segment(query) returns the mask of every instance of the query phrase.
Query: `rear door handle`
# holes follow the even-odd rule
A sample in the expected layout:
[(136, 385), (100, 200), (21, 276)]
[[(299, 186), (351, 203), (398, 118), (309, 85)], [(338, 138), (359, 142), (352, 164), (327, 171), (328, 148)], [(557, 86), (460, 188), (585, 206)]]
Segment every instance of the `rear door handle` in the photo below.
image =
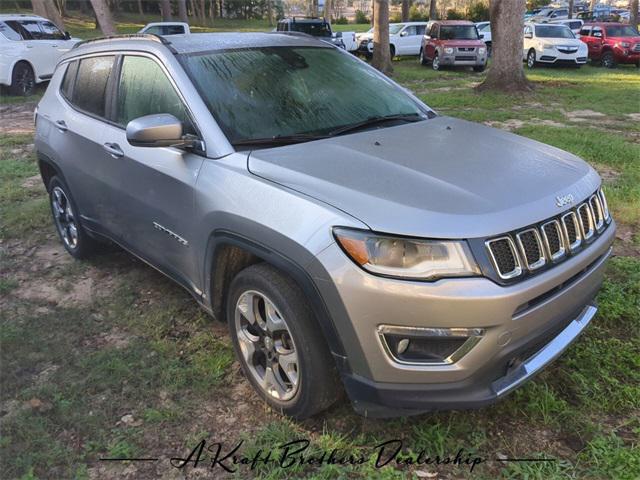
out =
[(66, 132), (68, 129), (68, 128), (65, 121), (63, 120), (59, 120), (55, 122), (56, 127), (62, 132)]
[(117, 143), (105, 143), (103, 146), (104, 150), (108, 152), (113, 158), (118, 158), (124, 156), (124, 153)]

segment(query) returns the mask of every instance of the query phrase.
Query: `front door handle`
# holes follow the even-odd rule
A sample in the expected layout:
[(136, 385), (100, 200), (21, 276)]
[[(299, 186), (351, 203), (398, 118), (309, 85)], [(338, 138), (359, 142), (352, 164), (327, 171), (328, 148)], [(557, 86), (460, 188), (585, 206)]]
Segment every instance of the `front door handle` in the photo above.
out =
[(65, 121), (63, 120), (59, 120), (55, 122), (56, 127), (62, 132), (66, 132), (68, 129), (68, 128)]
[(124, 154), (124, 153), (117, 143), (105, 143), (103, 146), (104, 150), (108, 152), (113, 158), (119, 158), (125, 155)]

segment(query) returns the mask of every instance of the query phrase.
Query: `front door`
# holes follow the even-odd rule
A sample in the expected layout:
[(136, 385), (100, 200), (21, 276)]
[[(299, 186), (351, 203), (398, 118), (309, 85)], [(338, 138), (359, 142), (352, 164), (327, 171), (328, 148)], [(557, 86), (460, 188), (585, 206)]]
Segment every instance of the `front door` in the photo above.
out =
[(197, 134), (186, 106), (166, 71), (154, 57), (133, 55), (123, 55), (113, 110), (113, 124), (105, 127), (104, 144), (109, 153), (111, 165), (108, 178), (113, 194), (112, 204), (114, 223), (112, 228), (120, 240), (139, 254), (172, 275), (180, 281), (197, 278), (198, 272), (192, 245), (194, 198), (194, 186), (204, 158), (197, 154), (180, 148), (136, 147), (128, 144), (125, 128), (130, 121), (143, 116), (162, 113), (172, 114), (183, 122), (184, 133)]

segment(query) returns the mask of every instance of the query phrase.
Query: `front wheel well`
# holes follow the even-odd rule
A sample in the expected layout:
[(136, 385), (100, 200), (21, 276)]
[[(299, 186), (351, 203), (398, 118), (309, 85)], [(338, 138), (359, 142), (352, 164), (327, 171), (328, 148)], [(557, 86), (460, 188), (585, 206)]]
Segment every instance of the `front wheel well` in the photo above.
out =
[(211, 271), (211, 307), (215, 318), (224, 321), (225, 304), (231, 282), (240, 271), (254, 264), (261, 263), (263, 259), (246, 250), (234, 245), (223, 245), (216, 251)]

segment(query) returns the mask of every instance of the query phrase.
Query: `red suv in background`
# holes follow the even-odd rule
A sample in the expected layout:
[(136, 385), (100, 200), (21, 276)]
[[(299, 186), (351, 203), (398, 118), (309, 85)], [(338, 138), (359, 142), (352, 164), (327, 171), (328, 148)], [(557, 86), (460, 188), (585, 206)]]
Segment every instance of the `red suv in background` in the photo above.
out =
[(469, 21), (434, 21), (429, 24), (426, 35), (423, 37), (420, 52), (420, 64), (425, 65), (431, 63), (434, 70), (438, 70), (443, 66), (472, 66), (477, 73), (485, 69), (487, 61), (487, 47), (479, 35), (475, 24)]
[(604, 67), (613, 68), (618, 64), (634, 64), (640, 68), (640, 35), (634, 27), (628, 24), (627, 23), (593, 23), (583, 25), (580, 31), (580, 39), (588, 45), (588, 56), (593, 61), (599, 61)]

